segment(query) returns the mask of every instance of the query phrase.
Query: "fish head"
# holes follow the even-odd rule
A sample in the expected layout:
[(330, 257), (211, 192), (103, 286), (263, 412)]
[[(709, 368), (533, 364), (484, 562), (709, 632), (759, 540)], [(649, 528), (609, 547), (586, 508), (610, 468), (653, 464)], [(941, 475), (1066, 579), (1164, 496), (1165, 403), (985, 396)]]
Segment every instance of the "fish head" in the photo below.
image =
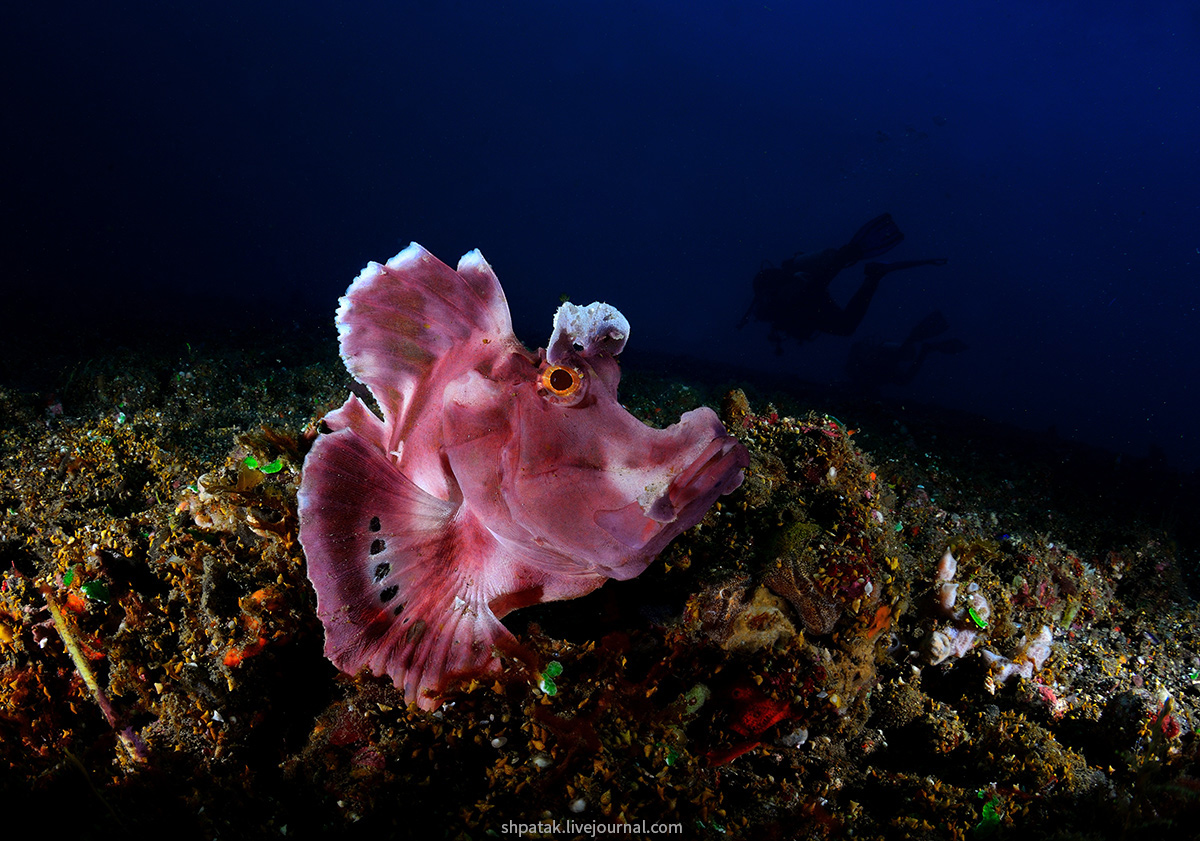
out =
[[(617, 345), (610, 335), (602, 339), (555, 352), (555, 339), (537, 355), (537, 364), (515, 355), (502, 378), (472, 370), (447, 388), (443, 405), (444, 450), (465, 501), (499, 538), (522, 547), (530, 559), (545, 558), (548, 569), (568, 576), (587, 575), (626, 579), (639, 574), (672, 538), (701, 519), (717, 498), (740, 485), (748, 457), (744, 448), (726, 432), (711, 408), (694, 409), (666, 429), (654, 428), (637, 419), (617, 400), (620, 368), (610, 349)], [(616, 311), (603, 303), (580, 309), (606, 318)]]

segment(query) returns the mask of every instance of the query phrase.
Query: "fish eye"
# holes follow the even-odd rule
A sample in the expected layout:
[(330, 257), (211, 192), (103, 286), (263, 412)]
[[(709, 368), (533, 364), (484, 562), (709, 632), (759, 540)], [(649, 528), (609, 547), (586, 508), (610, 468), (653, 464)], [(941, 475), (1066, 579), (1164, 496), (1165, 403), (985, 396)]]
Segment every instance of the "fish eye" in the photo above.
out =
[(569, 399), (577, 396), (583, 384), (583, 377), (580, 371), (573, 368), (560, 365), (550, 365), (541, 373), (541, 385), (551, 396), (562, 399)]

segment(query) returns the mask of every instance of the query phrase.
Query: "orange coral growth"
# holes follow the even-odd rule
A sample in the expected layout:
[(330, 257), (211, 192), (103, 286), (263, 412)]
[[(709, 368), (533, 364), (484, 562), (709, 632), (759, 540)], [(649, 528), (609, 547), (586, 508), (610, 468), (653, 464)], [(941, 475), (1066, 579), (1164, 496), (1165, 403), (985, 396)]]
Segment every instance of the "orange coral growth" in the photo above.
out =
[(75, 592), (69, 593), (63, 606), (68, 610), (75, 613), (83, 613), (87, 608), (87, 601)]
[[(233, 646), (229, 648), (223, 660), (224, 666), (231, 667), (239, 665), (242, 661), (261, 652), (267, 646), (267, 639), (260, 634), (250, 644), (240, 648)], [(247, 617), (247, 628), (253, 634), (257, 633), (261, 627), (261, 622), (257, 617)]]
[(865, 635), (868, 640), (872, 640), (880, 633), (888, 628), (891, 622), (892, 615), (890, 607), (881, 604), (877, 609), (871, 622), (866, 629)]
[(267, 641), (264, 637), (260, 636), (253, 642), (243, 648), (231, 647), (227, 652), (224, 658), (223, 662), (225, 666), (230, 667), (239, 665), (243, 660), (259, 653), (265, 648)]

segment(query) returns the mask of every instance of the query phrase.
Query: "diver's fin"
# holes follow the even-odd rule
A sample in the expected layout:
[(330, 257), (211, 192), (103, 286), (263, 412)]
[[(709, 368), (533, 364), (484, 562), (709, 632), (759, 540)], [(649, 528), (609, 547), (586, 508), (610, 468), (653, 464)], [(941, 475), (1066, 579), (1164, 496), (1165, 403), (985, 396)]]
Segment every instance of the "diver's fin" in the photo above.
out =
[(850, 264), (866, 259), (872, 259), (888, 252), (903, 240), (904, 236), (888, 212), (869, 221), (862, 226), (843, 250)]
[(949, 323), (943, 314), (939, 311), (934, 311), (922, 319), (911, 331), (905, 340), (904, 344), (908, 345), (926, 341), (940, 335), (949, 329)]

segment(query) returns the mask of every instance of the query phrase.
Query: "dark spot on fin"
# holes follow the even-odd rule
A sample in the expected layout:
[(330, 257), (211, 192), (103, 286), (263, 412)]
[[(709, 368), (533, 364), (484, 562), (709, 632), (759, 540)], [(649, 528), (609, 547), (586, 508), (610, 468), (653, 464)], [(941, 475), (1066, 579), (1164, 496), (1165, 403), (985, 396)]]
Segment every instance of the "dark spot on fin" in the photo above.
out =
[(376, 532), (380, 531), (381, 527), (381, 523), (378, 515), (371, 518), (368, 528), (372, 532)]
[(387, 562), (382, 562), (375, 567), (373, 578), (374, 583), (378, 584), (379, 583), (390, 574), (390, 564)]
[(393, 610), (393, 615), (399, 617), (403, 611), (406, 605), (403, 601)]
[(393, 585), (386, 588), (380, 592), (380, 601), (385, 604), (393, 599), (397, 594), (399, 589), (398, 585)]
[(380, 539), (376, 539), (372, 541), (369, 551), (371, 555), (375, 555), (384, 551), (386, 545), (384, 540)]
[(410, 627), (406, 633), (405, 638), (407, 643), (415, 644), (421, 640), (425, 633), (427, 626), (424, 620), (419, 619)]

